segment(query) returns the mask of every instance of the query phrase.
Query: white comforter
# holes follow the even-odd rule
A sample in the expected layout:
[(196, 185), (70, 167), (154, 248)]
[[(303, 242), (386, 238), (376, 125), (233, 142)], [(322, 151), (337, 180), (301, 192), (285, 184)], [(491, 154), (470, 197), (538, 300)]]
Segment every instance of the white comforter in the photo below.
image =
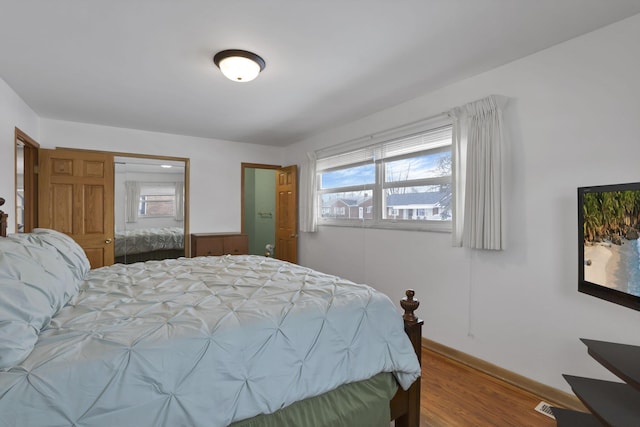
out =
[(78, 293), (41, 333), (33, 352), (19, 366), (0, 372), (0, 426), (225, 426), (234, 421), (275, 411), (295, 401), (326, 392), (342, 384), (365, 379), (383, 371), (392, 371), (405, 389), (421, 374), (419, 364), (394, 304), (386, 296), (369, 287), (273, 259), (254, 256), (225, 256), (159, 261), (107, 267), (91, 271)]

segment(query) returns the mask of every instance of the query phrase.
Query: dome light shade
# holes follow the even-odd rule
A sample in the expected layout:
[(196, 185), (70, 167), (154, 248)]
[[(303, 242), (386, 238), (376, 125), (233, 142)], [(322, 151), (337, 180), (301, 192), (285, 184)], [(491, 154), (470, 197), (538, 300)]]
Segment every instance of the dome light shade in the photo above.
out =
[(225, 76), (231, 80), (239, 82), (247, 82), (255, 79), (258, 75), (265, 67), (265, 61), (259, 56), (251, 52), (240, 50), (225, 50), (217, 53), (212, 60)]

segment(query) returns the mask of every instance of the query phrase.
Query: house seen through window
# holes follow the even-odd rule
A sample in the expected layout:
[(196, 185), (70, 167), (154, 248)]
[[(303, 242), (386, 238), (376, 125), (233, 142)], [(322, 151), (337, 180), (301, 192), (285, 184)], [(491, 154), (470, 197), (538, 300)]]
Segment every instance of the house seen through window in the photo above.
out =
[(452, 216), (451, 153), (451, 126), (447, 125), (349, 152), (318, 159), (317, 163), (318, 183), (317, 193), (318, 201), (318, 219), (320, 224), (421, 229), (450, 229)]

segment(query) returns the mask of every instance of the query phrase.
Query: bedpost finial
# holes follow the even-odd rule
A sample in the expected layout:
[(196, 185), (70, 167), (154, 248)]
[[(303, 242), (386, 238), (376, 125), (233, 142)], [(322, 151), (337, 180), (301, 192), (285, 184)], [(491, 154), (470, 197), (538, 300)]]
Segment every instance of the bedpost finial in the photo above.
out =
[(418, 300), (414, 299), (415, 293), (413, 289), (409, 289), (405, 291), (406, 297), (401, 300), (400, 303), (401, 306), (404, 310), (403, 319), (408, 322), (416, 322), (417, 318), (414, 313), (418, 307), (420, 303)]

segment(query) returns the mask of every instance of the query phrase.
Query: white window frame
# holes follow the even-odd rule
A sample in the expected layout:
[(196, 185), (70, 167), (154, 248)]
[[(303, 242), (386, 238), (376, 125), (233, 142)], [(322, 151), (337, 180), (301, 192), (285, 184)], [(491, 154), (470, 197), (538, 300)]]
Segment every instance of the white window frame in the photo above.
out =
[[(410, 158), (451, 150), (451, 140), (446, 144), (438, 143), (432, 146), (426, 144), (423, 149), (414, 147), (406, 150), (410, 152), (392, 156), (379, 155), (387, 148), (391, 147), (390, 151), (404, 140), (417, 136), (435, 134), (440, 131), (451, 132), (451, 123), (449, 120), (436, 124), (426, 124), (422, 129), (412, 129), (403, 133), (399, 133), (368, 146), (354, 148), (350, 151), (318, 157), (317, 186), (315, 196), (319, 207), (322, 207), (322, 195), (334, 193), (345, 193), (359, 191), (371, 192), (373, 196), (373, 219), (322, 218), (322, 208), (318, 209), (317, 216), (318, 225), (357, 227), (427, 231), (452, 232), (452, 218), (448, 220), (416, 220), (383, 218), (383, 211), (384, 207), (383, 192), (388, 188), (395, 188), (436, 185), (451, 185), (453, 193), (452, 176), (417, 179), (402, 181), (385, 182), (385, 163)], [(325, 189), (321, 189), (322, 173), (355, 167), (375, 163), (375, 182), (371, 184), (359, 185)], [(333, 157), (344, 159), (338, 167), (324, 167), (322, 159), (330, 159), (326, 162), (330, 165)], [(363, 159), (367, 157), (366, 151), (372, 151), (371, 159)]]

